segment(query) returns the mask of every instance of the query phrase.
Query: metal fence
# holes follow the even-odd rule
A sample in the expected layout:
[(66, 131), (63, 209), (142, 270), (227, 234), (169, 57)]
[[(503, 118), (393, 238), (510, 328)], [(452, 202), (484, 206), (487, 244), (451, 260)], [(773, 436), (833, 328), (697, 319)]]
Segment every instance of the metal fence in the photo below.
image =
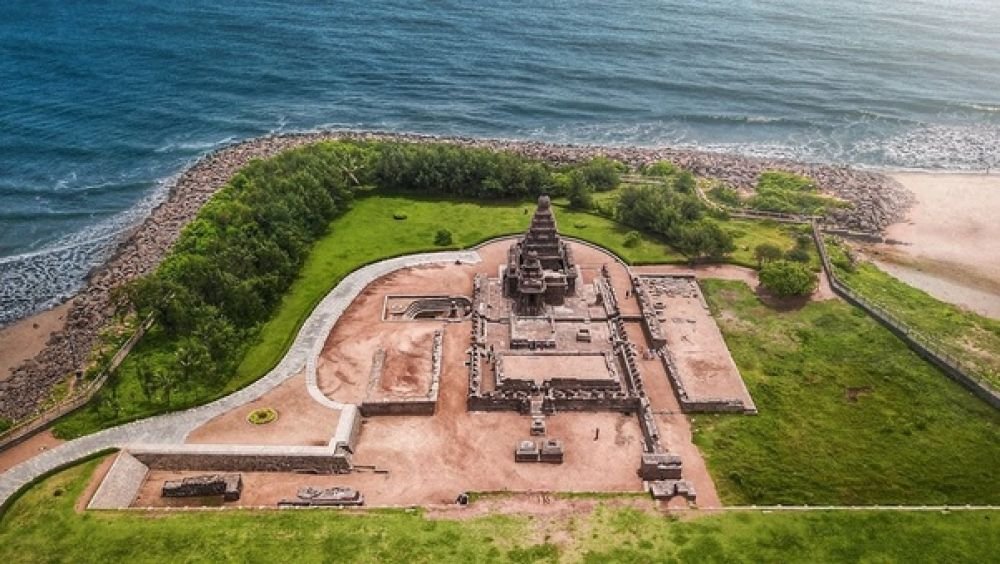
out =
[(1000, 394), (984, 379), (975, 373), (975, 367), (955, 357), (943, 343), (916, 330), (881, 306), (853, 290), (838, 278), (828, 255), (822, 232), (815, 221), (812, 224), (813, 236), (819, 251), (823, 268), (834, 292), (866, 312), (887, 327), (919, 354), (995, 408), (1000, 409)]

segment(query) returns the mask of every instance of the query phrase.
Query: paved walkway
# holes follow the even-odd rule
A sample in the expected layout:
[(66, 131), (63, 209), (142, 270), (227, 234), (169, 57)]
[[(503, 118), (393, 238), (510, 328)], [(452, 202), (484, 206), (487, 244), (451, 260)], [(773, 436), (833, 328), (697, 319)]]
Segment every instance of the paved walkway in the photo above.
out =
[(36, 478), (92, 454), (111, 448), (122, 448), (131, 444), (181, 444), (190, 432), (215, 417), (258, 398), (301, 371), (303, 367), (312, 364), (312, 378), (308, 385), (311, 395), (325, 405), (338, 409), (343, 406), (323, 396), (315, 386), (315, 359), (322, 347), (329, 332), (342, 314), (368, 284), (380, 277), (398, 269), (440, 262), (478, 263), (481, 257), (474, 251), (419, 254), (389, 259), (363, 267), (347, 276), (322, 300), (303, 325), (288, 352), (276, 367), (266, 375), (249, 386), (211, 403), (183, 411), (145, 419), (109, 429), (64, 443), (11, 468), (0, 476), (0, 507), (4, 504), (13, 494)]

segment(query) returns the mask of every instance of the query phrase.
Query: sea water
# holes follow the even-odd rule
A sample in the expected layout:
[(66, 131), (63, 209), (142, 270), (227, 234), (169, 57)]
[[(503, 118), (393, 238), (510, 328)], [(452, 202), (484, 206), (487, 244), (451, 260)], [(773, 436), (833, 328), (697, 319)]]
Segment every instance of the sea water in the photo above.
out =
[(766, 0), (381, 1), (90, 1), (4, 0), (0, 5), (0, 325), (72, 293), (125, 227), (139, 220), (161, 197), (164, 183), (203, 153), (228, 142), (274, 132), (343, 127), (587, 143), (685, 146), (869, 166), (944, 169), (981, 169), (1000, 158), (1000, 3), (993, 0)]

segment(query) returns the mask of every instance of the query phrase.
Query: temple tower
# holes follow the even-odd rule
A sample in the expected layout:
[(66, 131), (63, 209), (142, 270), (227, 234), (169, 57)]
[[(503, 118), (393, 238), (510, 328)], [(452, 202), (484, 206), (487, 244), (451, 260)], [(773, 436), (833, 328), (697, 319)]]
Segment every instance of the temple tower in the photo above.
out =
[(503, 282), (504, 290), (507, 296), (516, 300), (516, 314), (524, 316), (534, 316), (543, 315), (546, 304), (558, 305), (563, 303), (565, 296), (575, 294), (578, 272), (569, 247), (558, 235), (556, 222), (549, 197), (544, 195), (538, 199), (538, 205), (528, 230), (523, 237), (510, 247)]

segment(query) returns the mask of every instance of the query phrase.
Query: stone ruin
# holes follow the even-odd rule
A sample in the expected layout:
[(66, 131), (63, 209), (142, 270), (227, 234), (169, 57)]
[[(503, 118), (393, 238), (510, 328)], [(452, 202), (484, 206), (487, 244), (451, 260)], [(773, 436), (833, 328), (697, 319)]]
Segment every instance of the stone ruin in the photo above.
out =
[(234, 473), (226, 474), (210, 474), (184, 478), (180, 480), (168, 480), (164, 482), (161, 491), (162, 497), (207, 497), (222, 496), (225, 501), (236, 501), (240, 499), (243, 485), (241, 474)]
[(564, 451), (562, 442), (557, 439), (545, 439), (537, 442), (530, 439), (524, 439), (517, 443), (514, 453), (515, 462), (537, 462), (555, 464), (562, 464), (564, 456)]
[(468, 297), (462, 296), (438, 295), (388, 295), (384, 298), (383, 315), (383, 321), (414, 321), (425, 320), (458, 322), (466, 320), (471, 312), (472, 305)]
[[(509, 248), (507, 262), (496, 280), (480, 273), (474, 278), (471, 313), (472, 335), (467, 363), (469, 370), (468, 409), (474, 411), (515, 411), (530, 417), (529, 431), (533, 438), (519, 440), (513, 447), (514, 462), (562, 463), (564, 454), (562, 441), (547, 436), (545, 418), (561, 411), (611, 411), (638, 415), (643, 441), (643, 453), (637, 473), (655, 495), (669, 491), (668, 498), (686, 491), (693, 500), (694, 487), (681, 480), (681, 458), (664, 450), (643, 384), (636, 345), (629, 340), (610, 271), (606, 266), (586, 285), (567, 243), (560, 238), (549, 199), (542, 196), (528, 232)], [(650, 335), (655, 348), (666, 342), (661, 335)]]
[(364, 504), (364, 497), (358, 490), (348, 487), (334, 487), (323, 489), (307, 486), (299, 489), (295, 499), (284, 499), (278, 502), (278, 507), (356, 507)]

